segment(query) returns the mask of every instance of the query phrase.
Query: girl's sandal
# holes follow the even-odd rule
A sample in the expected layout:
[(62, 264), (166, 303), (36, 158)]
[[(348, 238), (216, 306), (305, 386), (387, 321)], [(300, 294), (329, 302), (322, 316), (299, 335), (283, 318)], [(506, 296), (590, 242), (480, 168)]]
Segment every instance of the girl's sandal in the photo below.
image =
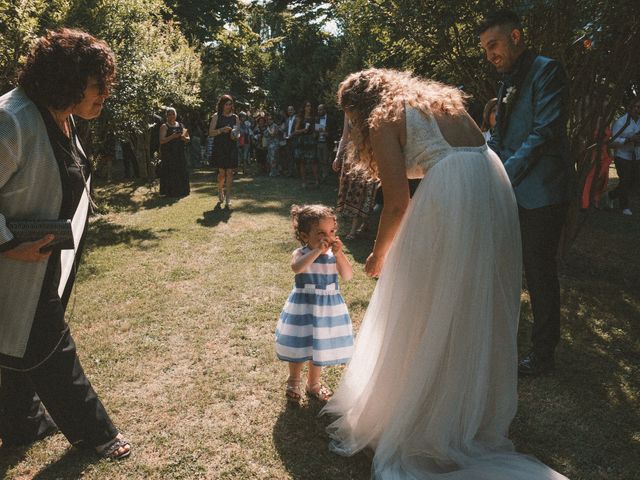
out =
[(96, 454), (102, 458), (114, 460), (121, 460), (128, 457), (131, 453), (131, 444), (120, 432), (113, 440), (95, 448)]
[(302, 400), (301, 378), (295, 378), (289, 377), (287, 381), (285, 394), (287, 399), (289, 402), (298, 403)]
[[(333, 393), (329, 388), (319, 382), (317, 382), (307, 387), (306, 392), (309, 396), (321, 402), (326, 402), (332, 397)], [(317, 385), (317, 391), (315, 388)]]

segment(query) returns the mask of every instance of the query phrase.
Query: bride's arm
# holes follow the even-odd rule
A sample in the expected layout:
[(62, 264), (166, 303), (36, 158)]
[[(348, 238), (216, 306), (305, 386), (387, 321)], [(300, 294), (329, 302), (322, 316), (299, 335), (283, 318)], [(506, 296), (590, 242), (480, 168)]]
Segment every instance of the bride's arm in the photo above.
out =
[(370, 132), (370, 137), (373, 153), (378, 166), (378, 173), (382, 185), (384, 197), (384, 203), (374, 247), (365, 264), (365, 271), (370, 276), (379, 276), (387, 253), (397, 232), (409, 203), (410, 196), (402, 147), (400, 138), (404, 138), (405, 121), (404, 116), (393, 122), (384, 122), (377, 129)]

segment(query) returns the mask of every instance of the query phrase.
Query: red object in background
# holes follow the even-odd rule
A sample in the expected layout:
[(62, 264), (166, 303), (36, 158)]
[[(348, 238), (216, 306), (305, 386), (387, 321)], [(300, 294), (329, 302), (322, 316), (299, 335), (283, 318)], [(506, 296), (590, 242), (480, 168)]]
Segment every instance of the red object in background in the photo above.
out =
[(586, 50), (587, 49), (591, 48), (592, 44), (592, 41), (589, 39), (585, 39), (583, 42), (583, 46)]

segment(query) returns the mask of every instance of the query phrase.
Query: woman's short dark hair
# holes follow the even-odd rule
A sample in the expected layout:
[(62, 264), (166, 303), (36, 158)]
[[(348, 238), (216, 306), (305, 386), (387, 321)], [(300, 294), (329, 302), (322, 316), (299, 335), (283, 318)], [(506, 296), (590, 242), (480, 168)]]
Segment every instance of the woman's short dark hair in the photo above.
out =
[(97, 39), (88, 33), (72, 29), (63, 28), (53, 31), (49, 31), (37, 40), (29, 55), (18, 79), (18, 83), (32, 100), (39, 104), (59, 110), (64, 110), (81, 102), (90, 77), (95, 78), (102, 93), (106, 91), (114, 81), (116, 68), (114, 54), (106, 42)]

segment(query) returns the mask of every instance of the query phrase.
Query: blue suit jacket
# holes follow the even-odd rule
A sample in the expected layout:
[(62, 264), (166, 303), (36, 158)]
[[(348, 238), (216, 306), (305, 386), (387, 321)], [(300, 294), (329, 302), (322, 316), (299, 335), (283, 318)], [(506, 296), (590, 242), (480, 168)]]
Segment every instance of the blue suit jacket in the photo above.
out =
[[(497, 124), (492, 137), (488, 143), (501, 159), (512, 183), (518, 203), (522, 208), (533, 209), (563, 203), (569, 201), (575, 173), (569, 154), (569, 144), (566, 131), (568, 89), (566, 76), (559, 62), (542, 56), (532, 57), (532, 61), (519, 85), (515, 85), (516, 90), (511, 95), (507, 95), (508, 86), (503, 83), (498, 94), (498, 108)], [(507, 103), (502, 102), (505, 96), (509, 97)]]

